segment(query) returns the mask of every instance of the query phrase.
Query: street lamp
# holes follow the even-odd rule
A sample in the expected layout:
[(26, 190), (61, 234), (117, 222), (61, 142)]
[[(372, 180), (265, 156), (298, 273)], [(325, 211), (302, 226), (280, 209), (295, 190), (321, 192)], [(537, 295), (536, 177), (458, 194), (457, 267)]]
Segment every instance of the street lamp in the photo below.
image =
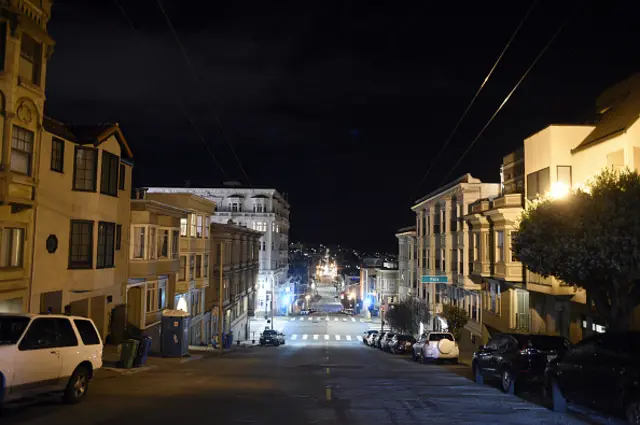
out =
[(569, 194), (570, 190), (569, 186), (563, 182), (558, 181), (553, 183), (550, 190), (549, 195), (552, 199), (557, 200), (564, 199)]

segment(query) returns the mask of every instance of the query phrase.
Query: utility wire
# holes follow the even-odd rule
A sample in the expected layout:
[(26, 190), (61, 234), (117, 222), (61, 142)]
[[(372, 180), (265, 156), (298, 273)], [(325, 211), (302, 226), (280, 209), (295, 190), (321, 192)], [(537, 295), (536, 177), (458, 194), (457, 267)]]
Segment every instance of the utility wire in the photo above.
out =
[[(157, 3), (165, 19), (167, 24), (171, 31), (194, 77), (202, 89), (203, 95), (205, 92), (205, 87), (203, 82), (198, 75), (192, 62), (177, 32), (163, 6), (161, 0), (156, 0)], [(224, 138), (249, 185), (253, 190), (249, 177), (244, 168), (229, 138), (216, 110), (205, 93), (205, 99), (210, 110), (223, 135)]]
[[(200, 131), (196, 127), (194, 122), (185, 106), (177, 100), (175, 100), (176, 105), (180, 110), (180, 112), (184, 115), (188, 122), (211, 156), (213, 162), (217, 165), (225, 179), (228, 179), (228, 176), (221, 164), (211, 149), (209, 145)], [(125, 10), (120, 3), (119, 0), (114, 0), (115, 3), (125, 19), (131, 28), (133, 32), (135, 37), (140, 41), (140, 37), (138, 32), (135, 26)]]
[(455, 164), (444, 177), (439, 186), (442, 186), (453, 172), (457, 168), (468, 153), (483, 134), (488, 127), (524, 80), (535, 66), (539, 60), (549, 48), (564, 28), (573, 14), (570, 14), (558, 28), (551, 38), (539, 53), (528, 68), (505, 98), (497, 109), (466, 149)]
[(431, 164), (410, 198), (410, 202), (413, 202), (417, 193), (425, 182), (440, 157), (450, 142), (473, 105), (495, 70), (501, 60), (507, 51), (523, 25), (539, 0), (534, 0), (529, 8), (526, 12), (505, 46), (476, 92), (472, 99), (458, 120), (453, 129), (436, 155)]

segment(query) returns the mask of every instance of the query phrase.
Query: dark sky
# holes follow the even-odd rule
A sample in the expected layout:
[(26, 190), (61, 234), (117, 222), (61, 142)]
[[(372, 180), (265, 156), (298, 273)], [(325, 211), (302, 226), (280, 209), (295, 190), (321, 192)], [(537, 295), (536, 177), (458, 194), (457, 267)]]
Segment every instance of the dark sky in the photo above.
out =
[[(213, 106), (254, 187), (273, 187), (288, 194), (291, 205), (291, 240), (344, 244), (366, 250), (395, 249), (394, 231), (415, 221), (409, 209), (411, 194), (531, 3), (527, 1), (455, 2), (412, 1), (312, 2), (190, 1), (162, 0), (203, 85), (194, 78), (155, 0), (120, 0), (138, 33), (137, 37), (114, 0), (56, 0), (49, 29), (57, 44), (49, 69), (47, 84), (47, 114), (60, 120), (81, 123), (119, 121), (134, 153), (134, 186), (170, 185), (215, 186), (228, 178), (246, 181), (207, 102)], [(639, 9), (635, 0), (581, 2), (550, 0), (538, 3), (452, 142), (434, 167), (418, 196), (438, 187), (442, 179), (565, 18), (572, 16), (566, 27), (463, 162), (452, 174), (452, 178), (469, 172), (485, 181), (498, 182), (501, 156), (521, 146), (523, 139), (551, 123), (582, 123), (592, 118), (595, 98), (605, 87), (639, 70), (640, 50)], [(185, 109), (224, 168), (225, 178), (185, 116)]]

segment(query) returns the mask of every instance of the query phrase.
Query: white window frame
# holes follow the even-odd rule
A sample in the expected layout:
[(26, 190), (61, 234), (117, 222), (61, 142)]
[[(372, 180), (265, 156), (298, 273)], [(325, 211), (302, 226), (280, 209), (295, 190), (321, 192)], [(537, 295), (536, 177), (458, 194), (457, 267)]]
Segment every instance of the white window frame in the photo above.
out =
[[(22, 268), (24, 264), (25, 232), (26, 234), (25, 228), (21, 227), (13, 227), (7, 226), (0, 229), (0, 268)], [(7, 247), (5, 245), (6, 240), (9, 242)], [(9, 239), (5, 239), (8, 234)], [(7, 248), (9, 252), (7, 254)]]
[(504, 244), (505, 240), (504, 238), (505, 232), (504, 230), (499, 230), (495, 232), (496, 242), (496, 256), (497, 262), (502, 263), (506, 262), (505, 261), (505, 248)]
[(188, 218), (181, 218), (180, 221), (180, 236), (185, 237), (187, 236), (188, 228)]
[(145, 313), (150, 314), (148, 313), (153, 313), (157, 311), (158, 301), (158, 281), (150, 281), (145, 284)]
[[(135, 260), (143, 260), (147, 258), (146, 254), (148, 250), (148, 245), (147, 241), (148, 235), (147, 226), (139, 226), (135, 225), (137, 226), (132, 226), (131, 251), (131, 258)], [(137, 229), (141, 230), (141, 234), (137, 234)], [(138, 242), (142, 242), (141, 244)]]

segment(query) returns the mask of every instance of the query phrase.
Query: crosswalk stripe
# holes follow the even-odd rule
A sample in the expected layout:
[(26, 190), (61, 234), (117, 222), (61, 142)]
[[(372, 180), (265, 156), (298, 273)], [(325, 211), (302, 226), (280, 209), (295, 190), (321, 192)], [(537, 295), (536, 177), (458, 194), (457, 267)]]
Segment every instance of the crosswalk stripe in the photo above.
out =
[(345, 322), (348, 320), (345, 318), (344, 318), (341, 320)]
[(326, 316), (326, 320), (329, 321), (330, 321), (330, 317), (328, 316)]
[(294, 333), (291, 337), (292, 340), (296, 340), (297, 339), (297, 335), (295, 334)]
[(356, 322), (355, 318), (351, 317), (353, 318), (351, 318), (352, 322)]
[(347, 335), (346, 337), (348, 341), (351, 341), (352, 340), (351, 335)]
[(336, 317), (335, 319), (334, 317), (334, 321), (338, 321), (340, 320)]
[(319, 336), (320, 335), (314, 334), (313, 337), (314, 340), (318, 340)]
[(339, 340), (337, 341), (341, 340), (341, 336), (337, 334), (335, 336), (336, 340)]
[(306, 335), (305, 333), (302, 338), (304, 340), (306, 340), (308, 337), (307, 333)]
[(325, 340), (329, 340), (329, 335), (327, 334), (325, 334), (324, 337)]
[(297, 319), (294, 317), (293, 317), (289, 320), (294, 321)]
[(362, 336), (358, 335), (357, 337), (356, 335), (357, 340), (361, 342), (362, 342), (363, 339)]

